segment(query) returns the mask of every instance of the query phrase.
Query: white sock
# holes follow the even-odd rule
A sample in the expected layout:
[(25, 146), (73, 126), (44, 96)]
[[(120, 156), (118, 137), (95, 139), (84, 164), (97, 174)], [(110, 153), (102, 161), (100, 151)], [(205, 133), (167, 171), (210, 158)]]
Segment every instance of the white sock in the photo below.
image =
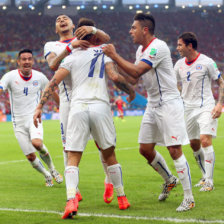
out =
[(103, 158), (102, 152), (99, 150), (99, 154), (102, 165), (104, 170), (105, 176), (105, 183), (111, 183), (111, 179), (109, 175), (109, 173), (107, 167), (108, 167)]
[(182, 185), (184, 192), (184, 197), (186, 198), (193, 197), (192, 192), (191, 177), (190, 173), (190, 169), (187, 161), (183, 153), (177, 160), (173, 160), (174, 162), (175, 167), (178, 174), (178, 176)]
[(205, 162), (204, 155), (204, 151), (201, 147), (198, 151), (194, 152), (193, 153), (197, 163), (201, 171), (203, 178), (205, 178), (205, 172), (206, 174), (205, 169)]
[(107, 168), (109, 175), (111, 179), (111, 181), (116, 191), (118, 197), (119, 196), (123, 196), (125, 195), (123, 186), (122, 173), (121, 167), (120, 164), (116, 164), (114, 165), (108, 166)]
[(171, 176), (172, 178), (172, 174), (167, 165), (164, 159), (160, 153), (156, 151), (156, 155), (154, 159), (150, 165), (158, 172), (165, 181), (167, 183), (169, 180)]
[(53, 162), (46, 146), (43, 144), (43, 146), (41, 150), (39, 151), (38, 151), (41, 158), (43, 160), (50, 170), (56, 169), (55, 168)]
[(33, 167), (34, 168), (39, 172), (43, 174), (45, 177), (50, 175), (50, 174), (45, 168), (42, 163), (37, 156), (34, 161), (30, 162)]
[(206, 177), (206, 181), (209, 181), (212, 185), (213, 183), (213, 176), (215, 160), (215, 155), (214, 150), (212, 144), (211, 146), (205, 147), (203, 147), (204, 152), (205, 156), (205, 165)]
[(79, 178), (79, 168), (75, 166), (67, 166), (65, 170), (64, 176), (65, 174), (66, 188), (67, 196), (67, 200), (69, 200), (73, 198), (75, 198), (77, 186), (78, 186)]

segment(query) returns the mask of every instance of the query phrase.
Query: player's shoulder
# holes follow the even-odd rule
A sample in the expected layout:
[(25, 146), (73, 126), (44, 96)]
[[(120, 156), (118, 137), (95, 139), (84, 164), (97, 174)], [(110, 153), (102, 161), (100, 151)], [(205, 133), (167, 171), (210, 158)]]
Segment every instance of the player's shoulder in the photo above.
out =
[(204, 62), (206, 64), (207, 63), (212, 64), (210, 63), (214, 63), (214, 60), (210, 57), (204, 54), (200, 53), (199, 60), (200, 58), (200, 61)]
[(36, 77), (46, 77), (45, 74), (37, 70), (33, 69), (32, 70), (32, 75)]
[(12, 70), (4, 74), (3, 76), (8, 77), (15, 77), (16, 74), (18, 74), (18, 69), (13, 69), (15, 70)]
[(54, 46), (59, 43), (61, 42), (58, 41), (49, 41), (45, 43), (44, 47)]
[(180, 58), (180, 59), (176, 61), (175, 66), (178, 67), (176, 66), (180, 66), (184, 64), (185, 64), (185, 59), (187, 58), (184, 57), (182, 58)]

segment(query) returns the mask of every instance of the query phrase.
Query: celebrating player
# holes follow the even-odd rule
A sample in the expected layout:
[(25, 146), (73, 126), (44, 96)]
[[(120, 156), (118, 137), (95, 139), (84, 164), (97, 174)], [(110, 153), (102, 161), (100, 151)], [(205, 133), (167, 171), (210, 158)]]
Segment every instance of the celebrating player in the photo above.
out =
[(116, 99), (115, 103), (117, 106), (118, 111), (119, 115), (119, 116), (123, 121), (124, 116), (124, 112), (123, 107), (125, 104), (126, 103), (122, 100), (121, 96), (118, 96), (117, 101)]
[[(33, 123), (33, 114), (41, 96), (41, 92), (45, 87), (48, 82), (48, 80), (44, 74), (32, 69), (34, 63), (32, 51), (28, 49), (25, 49), (19, 52), (17, 61), (18, 65), (18, 69), (10, 71), (3, 76), (0, 82), (0, 94), (5, 90), (9, 90), (11, 109), (12, 119), (14, 130), (15, 135), (23, 152), (34, 168), (45, 176), (46, 182), (46, 186), (53, 186), (52, 177), (55, 178), (57, 183), (61, 183), (64, 179), (62, 177), (55, 168), (50, 155), (47, 148), (43, 143), (43, 128), (41, 123), (37, 129)], [(47, 165), (50, 171), (49, 173), (45, 168), (42, 163), (35, 154), (36, 150), (39, 152), (41, 158)], [(58, 95), (54, 93), (53, 95), (56, 102), (60, 102), (59, 101)]]
[[(89, 42), (81, 41), (77, 40), (88, 34), (92, 34), (96, 37), (95, 44), (97, 45), (102, 44), (109, 41), (110, 37), (105, 33), (103, 31), (92, 26), (83, 26), (77, 29), (75, 33), (77, 37), (74, 37), (73, 32), (75, 26), (72, 21), (68, 16), (64, 15), (59, 15), (56, 19), (55, 28), (56, 26), (56, 32), (59, 36), (59, 41), (53, 41), (45, 43), (44, 51), (44, 55), (47, 61), (50, 68), (55, 71), (57, 70), (61, 62), (66, 56), (70, 54), (73, 48), (82, 47), (80, 48), (85, 49), (89, 46)], [(60, 106), (59, 110), (60, 114), (61, 134), (64, 149), (65, 148), (66, 138), (66, 131), (67, 127), (68, 115), (70, 107), (71, 91), (71, 77), (67, 76), (59, 85)], [(107, 167), (105, 162), (102, 157), (101, 152), (100, 155), (101, 161), (106, 175), (105, 180), (105, 189), (103, 197), (106, 203), (110, 203), (113, 199), (113, 186), (107, 171)], [(64, 150), (64, 162), (66, 168), (67, 160), (67, 154)], [(79, 200), (83, 199), (78, 189), (77, 194)]]
[[(86, 40), (82, 40), (81, 42), (88, 40), (91, 44), (87, 50), (77, 49), (73, 50), (72, 54), (65, 59), (46, 88), (34, 116), (34, 122), (37, 124), (36, 118), (41, 119), (41, 111), (44, 104), (56, 86), (66, 77), (70, 74), (72, 86), (71, 99), (71, 107), (69, 113), (65, 150), (68, 152), (68, 160), (65, 172), (67, 195), (67, 203), (63, 217), (63, 219), (71, 217), (77, 213), (78, 205), (78, 201), (76, 195), (76, 189), (79, 179), (79, 164), (83, 152), (87, 143), (90, 133), (99, 146), (104, 159), (108, 167), (107, 168), (118, 197), (119, 209), (127, 209), (130, 205), (125, 195), (123, 186), (121, 166), (118, 163), (115, 155), (116, 135), (112, 117), (106, 81), (106, 73), (110, 79), (112, 79), (119, 88), (129, 94), (129, 102), (135, 98), (135, 93), (132, 87), (127, 84), (124, 78), (117, 73), (112, 60), (104, 55), (102, 50), (102, 46), (95, 46), (95, 36), (91, 34), (86, 36)], [(84, 18), (79, 20), (79, 26), (89, 24), (94, 25), (93, 21)]]
[[(178, 79), (182, 84), (182, 97), (184, 101), (186, 120), (187, 130), (190, 141), (190, 145), (193, 150), (194, 155), (203, 175), (199, 183), (195, 185), (201, 187), (200, 191), (210, 191), (214, 189), (213, 180), (213, 175), (215, 159), (214, 150), (212, 144), (212, 137), (216, 137), (217, 125), (217, 119), (221, 116), (224, 99), (224, 83), (216, 64), (212, 59), (203, 54), (200, 54), (197, 50), (197, 38), (195, 34), (190, 32), (186, 32), (179, 36), (177, 44), (177, 49), (183, 58), (176, 62), (175, 69), (174, 67)], [(219, 86), (219, 97), (216, 106), (215, 103), (211, 88), (211, 81), (215, 79)]]
[(113, 45), (107, 45), (103, 50), (105, 54), (112, 58), (128, 75), (127, 79), (134, 84), (135, 84), (142, 75), (143, 81), (147, 91), (148, 97), (148, 104), (142, 120), (139, 136), (140, 152), (147, 160), (150, 165), (158, 172), (165, 181), (163, 190), (159, 197), (160, 202), (164, 200), (168, 197), (169, 193), (177, 183), (177, 178), (172, 175), (163, 157), (155, 149), (155, 144), (161, 144), (167, 147), (172, 158), (184, 191), (184, 200), (177, 209), (178, 212), (186, 211), (194, 207), (195, 204), (192, 192), (190, 171), (188, 163), (182, 151), (181, 145), (189, 144), (184, 119), (184, 110), (182, 101), (176, 84), (176, 80), (169, 48), (165, 42), (154, 37), (155, 21), (151, 15), (140, 13), (134, 17), (134, 21), (131, 27), (130, 32), (134, 43), (140, 44), (136, 54), (136, 61), (134, 65), (121, 57), (116, 51)]

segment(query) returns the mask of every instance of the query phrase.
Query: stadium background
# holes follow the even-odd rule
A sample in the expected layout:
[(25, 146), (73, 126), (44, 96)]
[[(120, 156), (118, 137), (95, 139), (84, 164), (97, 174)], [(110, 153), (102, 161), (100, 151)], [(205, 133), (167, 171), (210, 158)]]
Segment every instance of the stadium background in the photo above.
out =
[[(141, 12), (150, 13), (156, 18), (156, 36), (166, 41), (171, 49), (174, 64), (179, 56), (176, 50), (176, 43), (178, 35), (185, 31), (192, 31), (197, 34), (199, 42), (199, 52), (206, 54), (216, 61), (221, 72), (224, 70), (224, 43), (223, 39), (224, 33), (224, 13), (223, 0), (138, 0), (54, 0), (0, 0), (0, 78), (7, 72), (16, 68), (16, 55), (18, 51), (24, 48), (34, 49), (35, 59), (34, 69), (41, 71), (50, 79), (53, 74), (49, 69), (43, 57), (43, 50), (44, 44), (48, 41), (57, 40), (58, 38), (54, 30), (56, 16), (60, 14), (68, 14), (76, 24), (80, 17), (86, 17), (94, 19), (98, 28), (102, 29), (111, 36), (111, 42), (115, 44), (119, 53), (127, 59), (134, 62), (135, 58), (135, 53), (137, 46), (132, 44), (132, 41), (128, 33), (135, 13)], [(142, 115), (146, 100), (146, 91), (141, 80), (136, 86), (137, 96), (136, 100), (131, 104), (127, 104), (125, 113), (129, 115)], [(8, 92), (0, 97), (0, 121), (10, 120), (10, 106), (8, 98)], [(109, 84), (110, 90), (112, 108), (116, 114), (114, 100), (119, 93), (125, 101), (125, 94), (121, 92), (110, 82)], [(57, 118), (56, 114), (52, 117), (51, 113), (57, 113), (57, 107), (53, 101), (49, 101), (44, 109), (47, 118)], [(218, 89), (214, 82), (212, 86), (215, 98), (217, 99)]]

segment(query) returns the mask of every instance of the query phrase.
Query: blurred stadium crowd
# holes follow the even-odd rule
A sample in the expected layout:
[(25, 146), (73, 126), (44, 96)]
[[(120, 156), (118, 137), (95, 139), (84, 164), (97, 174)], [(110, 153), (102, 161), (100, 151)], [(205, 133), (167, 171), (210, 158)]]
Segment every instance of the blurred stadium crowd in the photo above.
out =
[[(24, 48), (29, 48), (35, 51), (35, 62), (34, 69), (41, 71), (50, 79), (54, 73), (49, 70), (43, 56), (43, 49), (44, 45), (47, 41), (58, 40), (54, 27), (56, 17), (44, 15), (40, 16), (35, 14), (29, 14), (25, 15), (17, 14), (6, 14), (2, 13), (0, 16), (1, 21), (0, 26), (0, 78), (7, 72), (17, 67), (15, 54), (11, 52), (16, 52)], [(224, 14), (213, 10), (207, 12), (199, 11), (189, 11), (165, 12), (154, 12), (153, 15), (156, 20), (156, 36), (166, 41), (171, 49), (174, 64), (179, 57), (176, 48), (176, 44), (178, 35), (186, 31), (192, 31), (197, 34), (199, 42), (199, 52), (204, 53), (216, 61), (221, 72), (223, 72), (224, 66), (223, 60), (224, 56), (224, 43), (223, 39), (224, 33)], [(128, 32), (132, 23), (134, 14), (131, 12), (116, 13), (118, 12), (103, 13), (99, 12), (86, 12), (70, 18), (72, 18), (75, 25), (80, 17), (87, 17), (92, 19), (96, 22), (96, 26), (108, 33), (111, 37), (111, 42), (115, 44), (119, 53), (127, 59), (134, 62), (135, 58), (135, 54), (137, 47), (133, 44)], [(8, 92), (0, 97), (0, 113), (6, 114), (10, 113), (10, 108), (8, 98)], [(109, 83), (112, 106), (118, 93), (116, 88), (113, 83)], [(45, 108), (45, 112), (57, 111), (57, 107), (53, 101), (49, 101)], [(136, 86), (136, 91), (141, 95), (146, 96), (142, 80)], [(217, 86), (213, 82), (213, 91), (216, 99), (218, 94)], [(124, 94), (119, 92), (120, 95)]]

